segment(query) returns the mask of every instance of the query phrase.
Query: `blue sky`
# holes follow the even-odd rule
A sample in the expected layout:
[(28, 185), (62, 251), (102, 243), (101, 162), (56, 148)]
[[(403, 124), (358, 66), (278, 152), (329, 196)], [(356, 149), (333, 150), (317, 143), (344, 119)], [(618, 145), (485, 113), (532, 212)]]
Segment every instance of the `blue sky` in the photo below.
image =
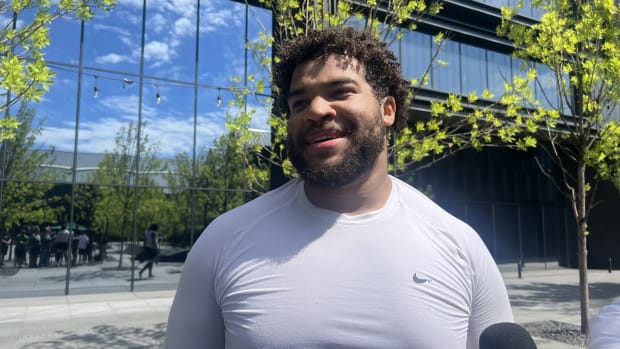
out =
[[(116, 132), (131, 121), (137, 122), (138, 114), (142, 0), (120, 0), (112, 12), (99, 15), (85, 26), (83, 65), (101, 70), (85, 69), (82, 82), (78, 144), (78, 151), (100, 153), (114, 149)], [(147, 19), (144, 58), (144, 76), (194, 83), (195, 52), (196, 0), (148, 0), (147, 5)], [(229, 87), (231, 76), (244, 76), (244, 51), (245, 5), (227, 0), (201, 1), (198, 85)], [(146, 131), (151, 143), (158, 143), (161, 157), (171, 157), (176, 153), (192, 151), (194, 112), (194, 87), (156, 79), (144, 79), (142, 117), (147, 123)], [(52, 64), (56, 74), (55, 83), (40, 103), (34, 105), (38, 117), (44, 118), (43, 133), (37, 140), (46, 147), (54, 146), (58, 150), (72, 151), (74, 145), (77, 97), (77, 68)], [(232, 96), (226, 89), (200, 87), (198, 91), (197, 146), (210, 146), (215, 138), (225, 132), (225, 113), (237, 113), (226, 104)], [(50, 32), (52, 44), (47, 50), (46, 59), (51, 63), (75, 64), (79, 63), (80, 21), (63, 19), (53, 23)], [(267, 11), (251, 8), (248, 23), (248, 38), (255, 41), (261, 28), (270, 29), (271, 20)], [(267, 130), (267, 112), (260, 107), (251, 127)], [(221, 108), (216, 106), (218, 92), (223, 100)], [(250, 55), (249, 73), (256, 71)], [(161, 103), (156, 105), (155, 96), (159, 89)], [(122, 79), (134, 80), (134, 84), (123, 84)], [(94, 86), (98, 88), (98, 97), (94, 97)]]

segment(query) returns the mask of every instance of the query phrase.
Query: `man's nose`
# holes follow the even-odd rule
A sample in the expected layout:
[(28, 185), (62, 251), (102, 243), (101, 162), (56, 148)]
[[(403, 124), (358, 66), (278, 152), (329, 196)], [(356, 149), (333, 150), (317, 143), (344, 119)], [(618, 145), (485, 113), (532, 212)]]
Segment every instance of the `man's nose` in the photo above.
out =
[(331, 118), (335, 117), (336, 113), (335, 109), (333, 107), (332, 103), (324, 97), (319, 95), (320, 96), (316, 96), (311, 100), (306, 118), (306, 120), (313, 122), (321, 122), (327, 118)]

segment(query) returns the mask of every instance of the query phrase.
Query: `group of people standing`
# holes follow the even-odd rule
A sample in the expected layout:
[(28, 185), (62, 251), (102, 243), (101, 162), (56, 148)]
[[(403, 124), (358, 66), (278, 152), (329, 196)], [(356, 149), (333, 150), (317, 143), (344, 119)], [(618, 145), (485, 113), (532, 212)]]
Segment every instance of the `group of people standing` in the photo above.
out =
[(20, 229), (17, 233), (12, 236), (8, 231), (4, 231), (2, 235), (1, 247), (0, 266), (5, 266), (4, 262), (7, 257), (10, 261), (11, 251), (13, 252), (13, 263), (14, 267), (28, 267), (33, 268), (40, 267), (59, 266), (66, 265), (69, 260), (69, 248), (71, 252), (71, 262), (74, 266), (78, 263), (85, 263), (93, 261), (94, 239), (85, 231), (75, 234), (67, 227), (63, 226), (57, 230), (53, 230), (49, 225), (42, 229), (38, 226), (28, 226)]

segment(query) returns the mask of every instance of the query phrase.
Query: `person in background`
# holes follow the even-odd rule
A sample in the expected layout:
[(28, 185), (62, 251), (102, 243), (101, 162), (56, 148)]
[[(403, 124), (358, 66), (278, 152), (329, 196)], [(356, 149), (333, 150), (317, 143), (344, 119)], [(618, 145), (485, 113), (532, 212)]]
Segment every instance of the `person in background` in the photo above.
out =
[(143, 258), (146, 263), (143, 268), (139, 272), (139, 278), (142, 279), (142, 273), (148, 269), (148, 277), (151, 278), (153, 277), (152, 268), (155, 261), (159, 253), (158, 236), (158, 224), (153, 224), (144, 232), (143, 249)]
[(10, 247), (12, 242), (11, 236), (7, 230), (5, 230), (2, 234), (0, 250), (1, 255), (0, 258), (0, 266), (4, 266), (4, 261), (6, 256), (9, 252)]
[(71, 237), (69, 248), (70, 246), (71, 252), (71, 265), (73, 266), (77, 265), (78, 256), (78, 252), (79, 236), (75, 235), (74, 231), (71, 231)]
[(274, 84), (280, 88), (276, 103), (288, 116), (287, 152), (300, 177), (220, 216), (206, 228), (188, 254), (169, 316), (164, 348), (436, 348), (477, 348), (481, 332), (493, 323), (513, 321), (508, 295), (497, 266), (479, 235), (469, 226), (451, 215), (410, 185), (388, 174), (388, 133), (403, 130), (408, 120), (410, 84), (403, 78), (398, 60), (386, 44), (370, 34), (350, 28), (332, 28), (324, 30), (313, 30), (295, 40), (279, 44), (278, 60), (273, 66)]
[(86, 233), (85, 231), (82, 231), (78, 237), (77, 248), (78, 248), (79, 262), (84, 264), (87, 260), (87, 250), (89, 243), (89, 238)]
[(30, 232), (29, 241), (28, 251), (29, 255), (29, 267), (34, 268), (38, 267), (39, 257), (41, 249), (41, 241), (40, 230), (38, 226), (29, 227)]
[(68, 264), (68, 255), (69, 241), (70, 243), (72, 233), (71, 233), (66, 225), (62, 225), (64, 226), (57, 232), (55, 242), (55, 266), (61, 266), (63, 261)]
[(53, 242), (51, 232), (51, 228), (48, 226), (46, 226), (43, 231), (40, 238), (41, 242), (40, 258), (39, 265), (45, 267), (49, 266), (50, 253), (52, 248)]
[(25, 228), (21, 228), (15, 238), (15, 256), (14, 263), (16, 267), (27, 266), (26, 257), (29, 244), (29, 237)]

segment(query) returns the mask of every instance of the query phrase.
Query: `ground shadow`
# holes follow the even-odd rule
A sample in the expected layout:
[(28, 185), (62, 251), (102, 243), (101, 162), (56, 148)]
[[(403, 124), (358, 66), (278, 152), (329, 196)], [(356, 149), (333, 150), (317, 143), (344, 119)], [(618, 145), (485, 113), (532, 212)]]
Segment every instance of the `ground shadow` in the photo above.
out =
[(14, 347), (17, 349), (51, 349), (96, 348), (116, 348), (133, 349), (160, 348), (163, 344), (166, 327), (165, 323), (158, 324), (140, 327), (129, 326), (125, 327), (109, 325), (98, 325), (82, 333), (77, 333), (69, 331), (58, 331), (49, 336), (55, 337), (39, 341), (26, 343), (19, 343)]
[(11, 266), (11, 267), (4, 265), (6, 266), (1, 267), (0, 270), (0, 276), (7, 276), (7, 277), (16, 275), (19, 272), (20, 268), (14, 267)]
[[(510, 299), (513, 306), (529, 306), (544, 303), (552, 304), (566, 302), (580, 302), (579, 286), (574, 284), (536, 283), (532, 283), (525, 285), (508, 285), (507, 287), (511, 295)], [(605, 299), (612, 299), (620, 295), (620, 284), (608, 282), (599, 282), (595, 283), (590, 283), (589, 287), (590, 295), (590, 300)]]

